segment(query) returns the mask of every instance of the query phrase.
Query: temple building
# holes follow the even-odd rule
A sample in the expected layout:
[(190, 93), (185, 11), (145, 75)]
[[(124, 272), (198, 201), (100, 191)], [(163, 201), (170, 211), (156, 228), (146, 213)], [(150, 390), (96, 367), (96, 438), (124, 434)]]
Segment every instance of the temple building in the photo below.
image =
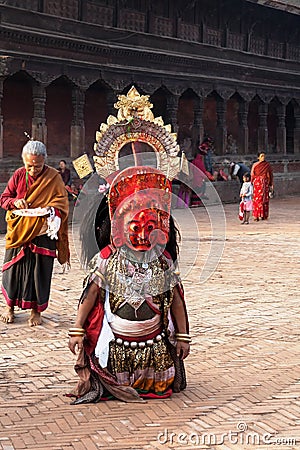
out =
[(95, 131), (109, 114), (115, 114), (114, 105), (119, 94), (126, 93), (133, 84), (141, 94), (150, 95), (154, 116), (162, 116), (165, 123), (170, 123), (189, 159), (193, 157), (204, 134), (213, 138), (216, 159), (254, 160), (258, 151), (264, 150), (277, 168), (279, 174), (300, 172), (300, 8), (297, 1), (271, 0), (25, 0), (10, 0), (0, 3), (0, 163), (18, 158), (26, 139), (24, 131), (47, 144), (49, 156), (71, 160), (84, 153), (93, 153)]

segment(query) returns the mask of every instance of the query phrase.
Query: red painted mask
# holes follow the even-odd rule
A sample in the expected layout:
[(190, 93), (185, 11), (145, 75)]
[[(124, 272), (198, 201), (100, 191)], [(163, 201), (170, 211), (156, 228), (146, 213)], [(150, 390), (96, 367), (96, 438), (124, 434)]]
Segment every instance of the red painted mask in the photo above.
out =
[(143, 210), (132, 217), (132, 212), (126, 213), (124, 216), (124, 233), (126, 237), (126, 245), (130, 248), (134, 250), (141, 251), (147, 251), (157, 244), (157, 237), (156, 232), (158, 229), (158, 213), (154, 210)]
[(171, 183), (159, 170), (148, 167), (135, 167), (126, 169), (117, 175), (112, 183), (109, 194), (109, 200), (110, 214), (112, 226), (112, 239), (113, 243), (117, 248), (125, 245), (131, 249), (137, 251), (148, 251), (156, 245), (165, 245), (168, 239), (171, 198)]

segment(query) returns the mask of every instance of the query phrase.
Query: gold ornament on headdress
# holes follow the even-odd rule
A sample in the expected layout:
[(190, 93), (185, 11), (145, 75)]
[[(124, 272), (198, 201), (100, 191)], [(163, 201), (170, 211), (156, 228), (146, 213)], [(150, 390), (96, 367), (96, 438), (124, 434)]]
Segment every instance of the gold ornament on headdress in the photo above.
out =
[(140, 95), (134, 86), (132, 86), (127, 95), (128, 96), (122, 95), (118, 96), (119, 101), (115, 104), (115, 108), (119, 110), (117, 117), (119, 122), (123, 120), (129, 120), (134, 117), (138, 117), (143, 120), (147, 120), (153, 122), (154, 120), (154, 116), (151, 110), (153, 106), (149, 101), (149, 95)]
[(85, 154), (72, 161), (72, 163), (77, 173), (80, 178), (83, 178), (87, 176), (93, 172), (93, 169), (89, 159), (87, 155)]
[(171, 125), (165, 125), (161, 116), (155, 118), (151, 110), (153, 106), (149, 100), (149, 95), (140, 95), (133, 85), (127, 94), (118, 96), (118, 101), (114, 106), (118, 110), (117, 117), (110, 115), (106, 123), (102, 123), (99, 129), (96, 133), (96, 142), (94, 146), (94, 150), (97, 156), (94, 156), (94, 162), (96, 171), (102, 178), (106, 178), (119, 170), (118, 156), (120, 151), (125, 144), (132, 143), (133, 154), (135, 150), (134, 145), (135, 142), (141, 142), (150, 145), (156, 154), (157, 160), (157, 168), (166, 175), (169, 180), (172, 180), (180, 170), (182, 163), (181, 158), (177, 156), (180, 149), (176, 141), (177, 137), (176, 133), (171, 133)]

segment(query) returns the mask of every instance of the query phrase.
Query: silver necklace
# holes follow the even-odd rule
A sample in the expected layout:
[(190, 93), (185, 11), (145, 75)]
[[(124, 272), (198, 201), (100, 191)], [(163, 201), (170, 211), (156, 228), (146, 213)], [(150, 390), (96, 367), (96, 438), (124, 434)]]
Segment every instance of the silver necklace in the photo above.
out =
[[(122, 273), (118, 271), (117, 276), (121, 284), (125, 286), (124, 298), (124, 302), (121, 306), (125, 303), (128, 303), (135, 311), (135, 316), (137, 316), (137, 311), (145, 300), (145, 297), (148, 290), (148, 286), (152, 278), (153, 273), (145, 257), (143, 262), (133, 261), (129, 257), (127, 260), (126, 256), (130, 256), (126, 252), (122, 252), (124, 272)], [(129, 262), (133, 265), (134, 269), (132, 274), (128, 274), (127, 267)]]

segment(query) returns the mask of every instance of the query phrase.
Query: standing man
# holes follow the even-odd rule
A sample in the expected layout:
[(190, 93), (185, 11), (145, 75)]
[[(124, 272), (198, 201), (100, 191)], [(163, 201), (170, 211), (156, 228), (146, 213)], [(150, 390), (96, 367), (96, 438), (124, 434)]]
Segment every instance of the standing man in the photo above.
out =
[(31, 313), (28, 321), (30, 326), (35, 326), (41, 324), (41, 312), (47, 308), (48, 304), (54, 259), (56, 255), (61, 264), (69, 263), (68, 224), (68, 202), (67, 193), (61, 177), (57, 170), (45, 164), (47, 154), (45, 145), (39, 141), (29, 140), (23, 148), (22, 155), (24, 166), (15, 171), (0, 198), (0, 206), (6, 210), (7, 231), (6, 238), (6, 249), (3, 267), (2, 286), (2, 292), (7, 304), (6, 310), (0, 317), (3, 322), (11, 324), (14, 320), (14, 309), (16, 305), (22, 309), (30, 309)]
[(204, 155), (204, 162), (207, 173), (208, 171), (212, 176), (213, 174), (213, 166), (214, 162), (213, 157), (213, 141), (211, 137), (207, 136), (205, 136), (202, 142), (199, 147), (199, 149), (200, 153)]
[(250, 168), (244, 164), (240, 162), (236, 163), (235, 162), (231, 162), (230, 165), (230, 176), (233, 178), (238, 178), (242, 186), (243, 182), (243, 178), (245, 174), (250, 173)]

